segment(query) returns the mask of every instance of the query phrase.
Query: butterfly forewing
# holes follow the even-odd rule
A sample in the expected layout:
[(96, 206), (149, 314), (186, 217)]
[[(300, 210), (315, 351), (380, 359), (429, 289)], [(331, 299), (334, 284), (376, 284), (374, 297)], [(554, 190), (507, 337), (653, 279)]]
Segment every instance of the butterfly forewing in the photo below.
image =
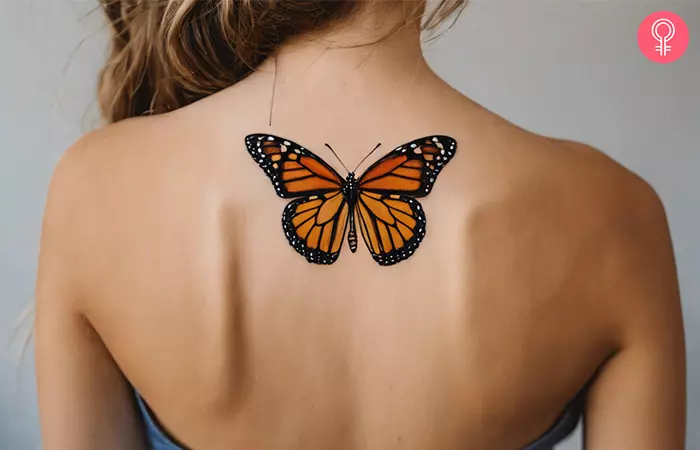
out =
[(291, 141), (271, 135), (259, 134), (254, 134), (246, 137), (245, 141), (248, 152), (265, 172), (273, 184), (278, 195), (283, 198), (294, 198), (312, 195), (317, 195), (341, 189), (343, 181), (339, 174), (330, 166), (314, 154), (303, 147)]
[(440, 172), (456, 153), (456, 140), (446, 136), (432, 136), (414, 140), (395, 149), (368, 168), (359, 180), (359, 186), (361, 190), (365, 190), (384, 193), (393, 193), (416, 197), (424, 197), (430, 193)]

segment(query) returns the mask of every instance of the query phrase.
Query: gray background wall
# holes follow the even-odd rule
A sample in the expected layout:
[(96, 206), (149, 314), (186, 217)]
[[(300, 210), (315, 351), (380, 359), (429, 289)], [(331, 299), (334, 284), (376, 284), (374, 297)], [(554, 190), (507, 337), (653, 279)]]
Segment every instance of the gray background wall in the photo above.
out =
[[(675, 246), (684, 307), (688, 348), (688, 449), (700, 449), (700, 276), (700, 73), (700, 1), (613, 1), (475, 0), (455, 27), (440, 40), (425, 47), (430, 62), (447, 80), (472, 98), (516, 123), (541, 133), (584, 141), (598, 147), (648, 180), (658, 190), (667, 208)], [(15, 320), (32, 300), (43, 205), (52, 169), (61, 154), (79, 135), (98, 124), (94, 95), (96, 74), (104, 58), (104, 29), (99, 13), (85, 16), (95, 5), (95, 0), (0, 0), (0, 253), (0, 450), (40, 449), (32, 347), (20, 362), (17, 356), (23, 329), (11, 340)], [(662, 8), (681, 14), (690, 28), (691, 44), (684, 58), (670, 65), (657, 65), (646, 60), (636, 46), (636, 29), (646, 15)], [(577, 436), (559, 448), (573, 450), (580, 448)]]

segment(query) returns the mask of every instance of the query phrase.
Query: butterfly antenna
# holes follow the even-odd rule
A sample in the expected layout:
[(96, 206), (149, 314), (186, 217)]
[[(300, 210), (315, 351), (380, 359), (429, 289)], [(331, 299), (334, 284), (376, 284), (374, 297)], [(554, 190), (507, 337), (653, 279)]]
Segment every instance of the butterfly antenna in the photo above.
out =
[(277, 80), (278, 66), (278, 58), (276, 55), (275, 57), (274, 63), (275, 65), (274, 79), (273, 81), (271, 98), (270, 105), (269, 118), (269, 122), (268, 126), (271, 126), (272, 124), (273, 111), (275, 98)]
[(325, 146), (328, 147), (333, 154), (340, 163), (345, 169), (348, 173), (351, 173), (336, 153), (329, 144), (326, 143)]
[(367, 154), (360, 162), (354, 170), (353, 172), (357, 170), (367, 158), (375, 152), (381, 145), (381, 143), (378, 143), (374, 148), (374, 149)]

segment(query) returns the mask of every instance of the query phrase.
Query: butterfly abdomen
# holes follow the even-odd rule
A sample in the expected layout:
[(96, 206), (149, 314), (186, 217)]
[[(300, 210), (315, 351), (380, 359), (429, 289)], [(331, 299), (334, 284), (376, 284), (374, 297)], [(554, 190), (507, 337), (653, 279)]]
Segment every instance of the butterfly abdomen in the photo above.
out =
[(351, 252), (355, 253), (357, 249), (357, 235), (355, 227), (354, 219), (354, 215), (351, 211), (349, 218), (349, 223), (350, 227), (348, 235), (348, 242)]

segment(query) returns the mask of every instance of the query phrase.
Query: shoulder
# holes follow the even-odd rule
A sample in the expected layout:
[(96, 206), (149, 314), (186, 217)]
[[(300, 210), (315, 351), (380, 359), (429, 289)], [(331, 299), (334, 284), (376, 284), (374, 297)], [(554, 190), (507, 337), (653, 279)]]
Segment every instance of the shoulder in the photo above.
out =
[(119, 153), (122, 148), (131, 148), (123, 144), (134, 131), (140, 127), (139, 121), (125, 121), (125, 122), (107, 126), (90, 132), (80, 138), (63, 153), (54, 169), (49, 188), (47, 208), (47, 218), (52, 220), (50, 224), (63, 216), (70, 216), (75, 202), (90, 196), (90, 190), (99, 184), (105, 174), (107, 167), (113, 164), (120, 157)]
[(161, 137), (167, 135), (163, 131), (162, 118), (153, 118), (128, 120), (93, 131), (82, 137), (64, 152), (55, 167), (49, 186), (44, 215), (42, 238), (42, 254), (59, 252), (64, 263), (76, 263), (76, 258), (84, 258), (86, 249), (111, 230), (108, 224), (116, 216), (129, 210), (131, 204), (148, 189), (150, 180), (158, 177), (157, 160), (162, 162)]
[(581, 212), (598, 209), (597, 213), (615, 216), (618, 208), (641, 206), (658, 212), (663, 209), (659, 197), (649, 183), (599, 149), (584, 143), (550, 137), (527, 130), (478, 105), (468, 103), (469, 107), (463, 109), (461, 114), (455, 114), (454, 125), (461, 130), (458, 134), (459, 152), (452, 165), (462, 165), (459, 171), (467, 184), (470, 178), (495, 189), (499, 195), (515, 195), (521, 200), (543, 204), (539, 201), (543, 196), (570, 204), (578, 202), (578, 208)]
[(644, 339), (654, 335), (653, 328), (659, 333), (682, 333), (680, 303), (670, 231), (663, 202), (654, 188), (644, 179), (592, 146), (577, 142), (538, 137), (540, 152), (548, 158), (547, 173), (536, 173), (552, 200), (538, 203), (544, 211), (563, 217), (558, 223), (566, 227), (560, 235), (569, 237), (576, 243), (569, 248), (576, 249), (576, 254), (569, 255), (570, 259), (579, 258), (586, 261), (581, 274), (593, 286), (590, 290), (592, 304), (613, 324), (621, 344), (632, 335)]
[(558, 153), (558, 157), (553, 157), (555, 165), (561, 172), (560, 180), (571, 178), (570, 189), (563, 189), (563, 193), (572, 195), (571, 201), (579, 200), (583, 208), (580, 213), (591, 214), (599, 214), (605, 226), (628, 241), (630, 237), (629, 232), (633, 230), (641, 240), (635, 244), (640, 245), (650, 237), (667, 234), (667, 226), (665, 209), (660, 196), (648, 181), (619, 163), (601, 151), (589, 145), (577, 142), (560, 140), (551, 140), (551, 153)]
[[(566, 209), (573, 216), (570, 224), (583, 223), (577, 255), (589, 261), (580, 273), (570, 275), (577, 283), (578, 289), (586, 293), (584, 300), (612, 349), (600, 367), (588, 398), (590, 419), (587, 423), (587, 441), (602, 448), (626, 446), (641, 448), (683, 448), (685, 416), (685, 347), (682, 309), (669, 225), (661, 198), (650, 184), (596, 149), (584, 144), (565, 141), (552, 141), (552, 151), (561, 153), (556, 163), (562, 172), (575, 180), (565, 196), (571, 204), (578, 202), (585, 206)], [(640, 434), (636, 427), (640, 422), (650, 425)], [(633, 403), (634, 414), (628, 414)]]
[(218, 191), (211, 193), (217, 181), (225, 178), (231, 172), (225, 170), (233, 164), (226, 158), (236, 154), (208, 131), (211, 127), (206, 120), (198, 119), (189, 113), (181, 113), (178, 109), (175, 113), (126, 120), (98, 129), (83, 136), (64, 153), (55, 168), (49, 188), (44, 221), (44, 234), (47, 239), (51, 236), (59, 236), (64, 245), (72, 245), (71, 256), (102, 258), (108, 245), (115, 252), (123, 248), (118, 246), (119, 239), (127, 240), (140, 233), (146, 224), (164, 223), (188, 207), (199, 205), (204, 196), (218, 195)]
[[(168, 118), (155, 116), (154, 117), (129, 119), (94, 130), (83, 136), (64, 152), (55, 169), (52, 181), (51, 190), (67, 191), (72, 186), (77, 188), (76, 182), (88, 183), (99, 180), (100, 171), (124, 164), (131, 164), (147, 159), (148, 154), (143, 152), (156, 152), (160, 146), (152, 144), (167, 136)], [(75, 178), (79, 174), (81, 178)], [(68, 179), (72, 179), (69, 184)]]
[(134, 155), (147, 133), (144, 129), (150, 129), (141, 119), (129, 120), (95, 130), (83, 136), (65, 151), (54, 168), (48, 190), (43, 223), (41, 256), (43, 260), (59, 258), (63, 266), (73, 262), (76, 257), (76, 250), (80, 247), (104, 209), (105, 202), (113, 199), (109, 192), (119, 190), (121, 173), (126, 172), (128, 167), (138, 164)]
[(75, 219), (113, 201), (118, 203), (118, 196), (133, 196), (161, 178), (168, 172), (164, 169), (178, 163), (178, 154), (189, 147), (182, 144), (186, 132), (182, 131), (182, 121), (173, 115), (155, 116), (129, 119), (97, 129), (83, 136), (64, 152), (56, 166), (50, 183), (47, 210), (49, 217), (65, 216)]
[[(462, 160), (464, 169), (475, 182), (466, 181), (467, 199), (476, 191), (472, 217), (481, 236), (488, 236), (490, 245), (497, 253), (516, 252), (524, 270), (535, 265), (542, 269), (531, 275), (548, 285), (569, 279), (580, 293), (580, 298), (608, 318), (617, 318), (616, 322), (620, 327), (627, 326), (632, 316), (659, 307), (659, 302), (665, 303), (669, 308), (678, 309), (678, 296), (674, 295), (675, 277), (671, 240), (664, 206), (659, 195), (648, 182), (598, 149), (583, 143), (551, 138), (526, 131), (497, 118), (498, 127), (479, 138), (479, 148), (469, 152), (470, 157)], [(652, 300), (647, 294), (653, 289), (665, 289), (665, 295), (657, 294)]]
[(559, 166), (563, 174), (573, 177), (576, 183), (575, 187), (583, 191), (591, 191), (602, 201), (607, 199), (614, 205), (618, 206), (629, 205), (630, 212), (635, 211), (642, 214), (632, 214), (631, 220), (644, 218), (647, 213), (658, 214), (663, 213), (663, 207), (659, 196), (651, 185), (640, 176), (613, 159), (598, 149), (586, 144), (572, 141), (548, 139), (550, 148), (549, 152), (559, 154), (554, 159), (555, 164)]
[(663, 205), (659, 196), (651, 185), (640, 176), (618, 162), (599, 149), (584, 143), (545, 136), (522, 129), (502, 119), (493, 119), (497, 125), (481, 139), (485, 154), (483, 167), (496, 179), (501, 179), (509, 194), (540, 208), (560, 208), (560, 212), (573, 216), (594, 216), (601, 220), (596, 223), (610, 227), (624, 227), (658, 221), (659, 217), (665, 217)]
[(153, 182), (167, 175), (184, 176), (200, 162), (205, 163), (209, 160), (203, 156), (205, 151), (218, 149), (219, 138), (216, 134), (217, 124), (212, 124), (208, 117), (202, 117), (201, 110), (194, 109), (194, 104), (170, 113), (153, 116), (132, 118), (102, 127), (83, 136), (64, 153), (55, 169), (50, 189), (51, 194), (85, 198), (91, 195), (105, 194), (118, 189), (122, 192), (130, 185)]
[(600, 241), (608, 245), (600, 252), (612, 256), (612, 252), (634, 253), (643, 250), (649, 250), (651, 241), (668, 241), (668, 226), (664, 205), (659, 195), (651, 184), (598, 149), (583, 143), (537, 136), (532, 136), (532, 153), (542, 162), (528, 175), (539, 180), (555, 201), (550, 204), (562, 208), (561, 212), (569, 215), (572, 220), (592, 226), (582, 231), (607, 238)]

